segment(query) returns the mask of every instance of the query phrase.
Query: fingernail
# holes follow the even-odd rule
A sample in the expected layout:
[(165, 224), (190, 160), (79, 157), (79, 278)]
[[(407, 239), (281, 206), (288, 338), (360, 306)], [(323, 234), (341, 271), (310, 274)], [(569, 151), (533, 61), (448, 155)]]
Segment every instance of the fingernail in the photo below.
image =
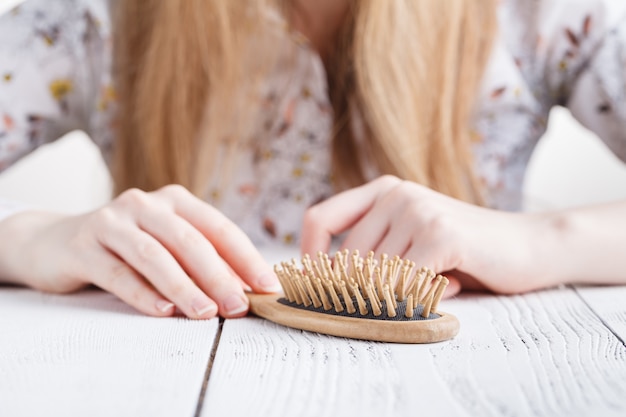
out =
[(237, 294), (233, 294), (226, 299), (223, 304), (224, 310), (225, 315), (234, 315), (242, 313), (248, 309), (248, 305), (247, 300), (244, 300), (241, 296)]
[(261, 290), (268, 292), (278, 292), (282, 291), (282, 287), (280, 283), (274, 274), (267, 274), (261, 276), (257, 282)]
[(163, 313), (165, 313), (175, 307), (175, 305), (169, 301), (158, 299), (155, 304), (157, 309)]
[(213, 316), (217, 311), (217, 306), (211, 301), (207, 299), (194, 299), (191, 306), (194, 311), (198, 316), (202, 316), (207, 315), (210, 311)]

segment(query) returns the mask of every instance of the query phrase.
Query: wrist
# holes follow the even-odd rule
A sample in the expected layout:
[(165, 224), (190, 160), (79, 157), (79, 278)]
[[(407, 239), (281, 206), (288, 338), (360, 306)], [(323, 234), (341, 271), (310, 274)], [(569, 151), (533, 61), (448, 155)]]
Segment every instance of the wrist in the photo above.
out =
[(36, 287), (38, 285), (33, 281), (34, 275), (28, 271), (35, 263), (33, 258), (34, 254), (31, 248), (32, 243), (36, 241), (42, 230), (53, 222), (63, 217), (61, 214), (33, 211), (24, 211), (7, 217), (0, 221), (0, 256), (0, 282), (3, 282)]
[(555, 275), (548, 271), (551, 267), (551, 252), (555, 250), (550, 248), (557, 239), (552, 237), (547, 237), (549, 229), (546, 225), (549, 223), (545, 216), (534, 213), (492, 211), (488, 222), (477, 234), (475, 230), (468, 241), (468, 247), (474, 248), (462, 265), (462, 270), (478, 278), (484, 286), (494, 292), (506, 294), (517, 294), (549, 287), (557, 284)]
[(626, 247), (626, 236), (623, 232), (626, 228), (626, 202), (616, 202), (537, 215), (541, 225), (536, 240), (538, 245), (535, 249), (543, 271), (543, 275), (552, 285), (568, 283), (577, 284), (583, 283), (596, 284), (625, 284), (624, 272), (626, 263), (624, 255), (624, 247)]
[(536, 257), (538, 261), (537, 265), (540, 267), (538, 272), (546, 282), (547, 286), (576, 282), (579, 278), (579, 262), (584, 255), (576, 247), (576, 236), (580, 235), (581, 226), (575, 211), (567, 210), (563, 211), (542, 213), (537, 215), (539, 227), (537, 231), (537, 244), (535, 248)]

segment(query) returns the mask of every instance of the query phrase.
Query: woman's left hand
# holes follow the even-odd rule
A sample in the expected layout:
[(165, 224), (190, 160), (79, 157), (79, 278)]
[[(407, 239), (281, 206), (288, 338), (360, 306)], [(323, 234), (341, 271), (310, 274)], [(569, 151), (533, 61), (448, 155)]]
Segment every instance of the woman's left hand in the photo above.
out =
[(329, 250), (332, 236), (350, 230), (340, 248), (358, 249), (362, 254), (372, 250), (378, 255), (384, 253), (410, 259), (420, 266), (427, 266), (437, 273), (445, 273), (452, 280), (447, 292), (448, 296), (460, 290), (460, 286), (487, 289), (502, 293), (519, 293), (555, 284), (542, 276), (537, 262), (543, 222), (539, 215), (501, 212), (472, 205), (449, 197), (417, 184), (390, 176), (383, 176), (367, 184), (339, 194), (309, 209), (305, 216), (302, 238), (302, 252), (311, 254)]

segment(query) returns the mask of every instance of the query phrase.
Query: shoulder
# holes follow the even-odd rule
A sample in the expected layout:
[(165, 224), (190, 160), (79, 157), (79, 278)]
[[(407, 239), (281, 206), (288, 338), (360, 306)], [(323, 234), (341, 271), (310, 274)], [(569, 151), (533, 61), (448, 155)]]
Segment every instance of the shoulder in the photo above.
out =
[(499, 15), (501, 22), (501, 28), (505, 34), (511, 29), (515, 32), (522, 33), (526, 35), (549, 35), (567, 28), (582, 30), (606, 30), (624, 18), (626, 14), (626, 3), (622, 0), (502, 0), (500, 4)]
[(601, 41), (622, 22), (626, 19), (626, 1), (622, 0), (502, 0), (499, 11), (500, 35), (511, 48), (520, 53), (530, 53), (540, 57), (549, 52), (555, 52), (566, 49), (570, 56), (576, 54), (583, 48)]
[[(110, 53), (111, 22), (110, 15), (111, 0), (26, 0), (0, 16), (0, 69), (5, 74), (12, 74), (21, 79), (27, 84), (46, 75), (56, 78), (70, 77), (82, 82), (87, 82), (86, 77), (90, 75), (96, 67), (103, 67), (102, 63)], [(15, 81), (14, 85), (24, 87), (24, 92), (30, 89)]]
[(108, 82), (111, 65), (111, 23), (110, 14), (111, 0), (25, 0), (12, 9), (0, 14), (0, 113), (17, 122), (21, 120), (24, 127), (23, 136), (31, 136), (32, 141), (39, 143), (52, 140), (69, 130), (78, 129), (88, 130), (92, 115), (98, 105), (95, 101), (101, 96), (102, 86)]
[(620, 0), (502, 0), (499, 10), (500, 34), (500, 42), (514, 60), (519, 69), (520, 73), (531, 89), (538, 91), (540, 101), (547, 105), (562, 104), (570, 92), (570, 88), (595, 55), (596, 51), (626, 18), (626, 1)]
[(44, 61), (49, 63), (61, 59), (68, 59), (78, 63), (84, 61), (85, 55), (96, 44), (100, 50), (103, 42), (110, 38), (111, 27), (110, 10), (110, 0), (65, 0), (61, 1), (39, 0), (25, 0), (14, 8), (0, 15), (0, 55), (17, 66), (22, 62)]
[(46, 46), (52, 46), (58, 41), (88, 30), (93, 26), (99, 32), (108, 33), (110, 29), (110, 11), (112, 0), (65, 0), (61, 1), (39, 0), (23, 0), (11, 9), (0, 14), (0, 32), (4, 39), (10, 39), (14, 45), (16, 39), (20, 38), (24, 40), (31, 38), (37, 39)]
[(12, 0), (13, 7), (0, 7), (0, 16), (10, 15), (15, 17), (31, 15), (42, 21), (53, 19), (56, 17), (66, 17), (79, 13), (87, 11), (98, 14), (108, 14), (108, 11), (117, 0), (57, 0), (53, 1), (49, 0)]

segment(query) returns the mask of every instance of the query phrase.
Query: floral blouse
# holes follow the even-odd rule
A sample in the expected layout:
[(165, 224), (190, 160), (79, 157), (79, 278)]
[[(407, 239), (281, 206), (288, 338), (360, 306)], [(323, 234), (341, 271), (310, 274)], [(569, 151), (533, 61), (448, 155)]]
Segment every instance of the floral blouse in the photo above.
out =
[[(496, 209), (515, 210), (521, 207), (523, 178), (532, 152), (545, 130), (550, 109), (556, 105), (567, 106), (581, 123), (595, 132), (618, 157), (626, 162), (626, 0), (502, 0), (499, 10), (500, 30), (484, 80), (473, 134), (476, 171), (486, 188), (490, 205)], [(111, 26), (108, 0), (28, 0), (0, 17), (0, 172), (34, 149), (76, 129), (85, 130), (100, 148), (107, 162), (114, 144), (111, 123), (115, 102), (111, 72)], [(240, 153), (235, 174), (227, 189), (207, 189), (207, 201), (217, 206), (232, 219), (258, 244), (273, 242), (296, 244), (305, 208), (333, 194), (330, 182), (330, 142), (332, 119), (324, 68), (318, 55), (303, 42), (285, 32), (285, 40), (299, 42), (295, 66), (278, 70), (268, 78), (265, 90), (267, 97), (279, 101), (280, 117), (268, 118), (265, 125), (270, 128), (270, 140)], [(18, 202), (4, 201), (0, 198), (0, 219), (24, 208)], [(291, 80), (286, 90), (280, 82), (288, 77), (280, 71), (289, 71)]]

